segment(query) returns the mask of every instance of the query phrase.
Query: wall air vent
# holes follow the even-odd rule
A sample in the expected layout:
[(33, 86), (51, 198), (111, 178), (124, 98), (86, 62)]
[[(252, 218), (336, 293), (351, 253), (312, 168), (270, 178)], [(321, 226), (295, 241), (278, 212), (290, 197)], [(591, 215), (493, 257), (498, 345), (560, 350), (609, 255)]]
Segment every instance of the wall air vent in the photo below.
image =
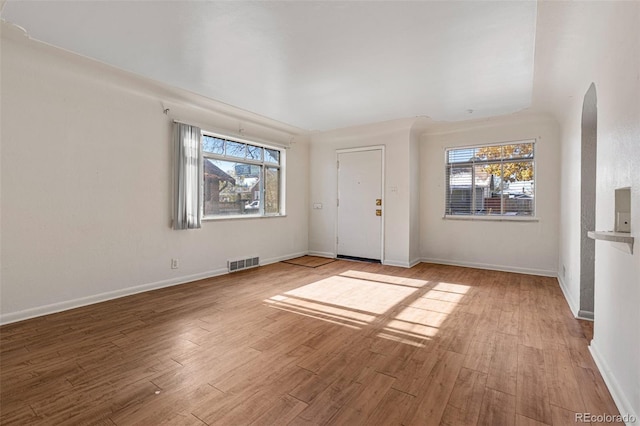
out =
[(251, 257), (247, 258), (233, 260), (228, 260), (227, 265), (228, 263), (228, 272), (234, 272), (251, 268), (258, 267), (259, 265), (259, 257)]

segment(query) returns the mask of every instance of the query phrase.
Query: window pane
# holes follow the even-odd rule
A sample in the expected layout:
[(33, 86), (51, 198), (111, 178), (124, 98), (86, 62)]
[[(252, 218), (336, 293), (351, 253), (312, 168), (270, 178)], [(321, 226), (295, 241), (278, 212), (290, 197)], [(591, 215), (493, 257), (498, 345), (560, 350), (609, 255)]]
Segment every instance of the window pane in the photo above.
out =
[(226, 141), (226, 155), (234, 157), (245, 158), (246, 152), (246, 145), (238, 142)]
[(216, 154), (224, 154), (224, 140), (217, 138), (205, 135), (203, 135), (202, 139), (202, 143), (203, 151)]
[(265, 159), (263, 160), (266, 162), (272, 163), (279, 164), (280, 151), (266, 148), (264, 150)]
[[(474, 187), (475, 201), (475, 214), (484, 215), (501, 214), (501, 202), (498, 194), (494, 193), (494, 189), (498, 180), (492, 169), (487, 165), (474, 165), (475, 173), (475, 183)], [(497, 167), (499, 176), (500, 165), (498, 163)], [(498, 198), (494, 197), (495, 194)]]
[(446, 187), (447, 185), (446, 204), (446, 214), (472, 214), (472, 196), (473, 192), (472, 183), (472, 170), (471, 166), (460, 167), (450, 166), (447, 169)]
[(448, 163), (468, 162), (471, 161), (475, 154), (475, 150), (470, 148), (466, 148), (464, 149), (456, 149), (448, 151), (448, 160), (447, 158)]
[(261, 187), (260, 176), (261, 166), (252, 165), (240, 162), (217, 160), (206, 158), (204, 162), (204, 216), (222, 215), (260, 214), (260, 199)]
[(279, 168), (267, 167), (265, 175), (265, 214), (275, 214), (279, 213), (279, 175), (280, 171)]
[(247, 145), (247, 158), (251, 159), (256, 160), (262, 161), (263, 157), (263, 149), (264, 148), (251, 145)]
[(533, 215), (534, 203), (534, 169), (533, 162), (529, 161), (527, 162), (506, 162), (503, 164), (504, 174), (504, 179), (502, 192), (504, 199), (504, 215)]
[(456, 215), (534, 215), (534, 141), (464, 148), (448, 149), (445, 168), (446, 178), (446, 197), (445, 214)]
[(504, 146), (504, 159), (512, 159), (529, 158), (533, 158), (534, 151), (533, 148), (533, 143), (526, 143), (522, 144), (512, 144)]
[(490, 164), (478, 165), (476, 171), (477, 175), (483, 176), (487, 179), (482, 201), (479, 210), (479, 214), (497, 215), (502, 214), (502, 205), (503, 201), (501, 196), (502, 172), (502, 163), (492, 163)]
[(498, 160), (502, 158), (503, 152), (503, 146), (489, 146), (485, 147), (475, 148), (475, 156), (476, 161)]

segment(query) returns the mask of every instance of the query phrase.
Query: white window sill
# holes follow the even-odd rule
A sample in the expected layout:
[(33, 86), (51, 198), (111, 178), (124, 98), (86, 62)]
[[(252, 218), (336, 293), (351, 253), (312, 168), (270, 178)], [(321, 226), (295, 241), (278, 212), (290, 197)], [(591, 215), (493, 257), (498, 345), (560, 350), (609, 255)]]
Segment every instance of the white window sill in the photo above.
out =
[(527, 216), (491, 216), (489, 215), (485, 216), (475, 215), (477, 216), (469, 215), (446, 215), (441, 219), (446, 220), (452, 220), (475, 221), (487, 221), (510, 222), (538, 222), (541, 220), (537, 217)]
[(268, 215), (261, 215), (255, 214), (257, 215), (234, 215), (214, 217), (205, 217), (201, 220), (204, 222), (209, 222), (231, 220), (235, 220), (258, 219), (281, 218), (288, 216), (286, 214)]

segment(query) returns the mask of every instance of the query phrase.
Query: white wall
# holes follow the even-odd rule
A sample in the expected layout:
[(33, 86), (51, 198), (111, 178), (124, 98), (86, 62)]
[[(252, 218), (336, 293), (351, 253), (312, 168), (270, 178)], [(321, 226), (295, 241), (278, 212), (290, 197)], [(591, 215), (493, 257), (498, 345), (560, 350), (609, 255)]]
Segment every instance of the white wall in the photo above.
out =
[[(264, 263), (306, 254), (308, 246), (308, 143), (303, 136), (294, 137), (296, 129), (122, 72), (106, 66), (29, 40), (3, 24), (1, 85), (2, 137), (1, 179), (2, 209), (1, 322), (9, 322), (148, 289), (178, 283), (226, 272), (226, 259), (248, 255), (259, 255)], [(209, 221), (199, 230), (175, 231), (170, 228), (172, 185), (171, 116), (208, 127), (236, 132), (241, 124), (245, 129), (244, 137), (283, 143), (295, 142), (287, 152), (287, 216), (279, 218)], [(180, 269), (170, 270), (171, 258), (180, 259)], [(164, 102), (173, 106), (169, 117), (162, 112)]]
[(562, 33), (552, 37), (539, 37), (536, 42), (538, 47), (549, 46), (546, 57), (536, 61), (540, 99), (555, 109), (562, 128), (561, 224), (559, 266), (565, 265), (567, 272), (563, 279), (564, 290), (575, 313), (580, 289), (580, 130), (583, 98), (591, 83), (595, 83), (597, 94), (598, 122), (596, 224), (597, 230), (612, 230), (614, 225), (614, 188), (632, 187), (631, 234), (636, 240), (633, 256), (615, 243), (596, 241), (595, 270), (594, 338), (591, 344), (592, 353), (622, 414), (640, 415), (640, 248), (640, 80), (640, 2), (543, 2), (539, 7), (538, 23), (546, 28), (562, 28)]
[(311, 136), (310, 161), (310, 203), (323, 203), (323, 209), (311, 209), (309, 228), (309, 252), (327, 256), (335, 256), (337, 180), (336, 161), (336, 150), (350, 148), (381, 145), (385, 145), (385, 188), (383, 196), (384, 240), (384, 263), (389, 265), (410, 266), (410, 177), (410, 129), (415, 119), (407, 119), (318, 133)]
[[(559, 142), (557, 123), (547, 115), (520, 114), (483, 120), (454, 123), (434, 123), (422, 136), (420, 153), (421, 173), (421, 218), (420, 231), (422, 258), (426, 261), (536, 274), (555, 276), (557, 269), (558, 226)], [(445, 180), (444, 157), (446, 148), (522, 140), (537, 138), (535, 155), (536, 207), (536, 222), (528, 222), (443, 219), (445, 199)]]

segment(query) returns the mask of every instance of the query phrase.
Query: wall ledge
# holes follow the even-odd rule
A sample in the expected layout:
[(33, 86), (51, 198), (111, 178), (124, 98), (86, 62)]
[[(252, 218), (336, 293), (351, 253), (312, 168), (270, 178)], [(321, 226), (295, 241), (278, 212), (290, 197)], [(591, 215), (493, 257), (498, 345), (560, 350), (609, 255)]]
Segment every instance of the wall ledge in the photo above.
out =
[(617, 243), (623, 243), (627, 245), (629, 250), (629, 254), (633, 254), (634, 237), (630, 233), (626, 233), (609, 231), (588, 231), (587, 234), (588, 237), (595, 240), (607, 241)]

